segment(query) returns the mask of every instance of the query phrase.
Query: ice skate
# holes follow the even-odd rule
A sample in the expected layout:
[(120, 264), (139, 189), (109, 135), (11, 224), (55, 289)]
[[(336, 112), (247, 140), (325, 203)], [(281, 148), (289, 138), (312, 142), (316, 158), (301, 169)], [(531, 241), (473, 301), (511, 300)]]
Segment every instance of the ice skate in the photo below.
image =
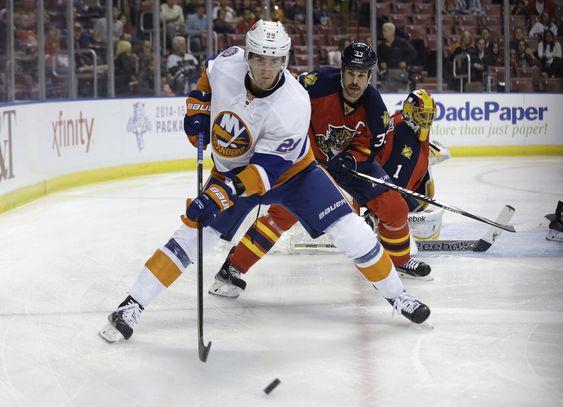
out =
[(117, 342), (122, 339), (129, 339), (133, 333), (133, 327), (138, 323), (143, 307), (135, 301), (132, 297), (128, 296), (126, 300), (118, 307), (116, 311), (112, 312), (108, 317), (109, 323), (98, 333), (102, 338), (111, 343)]
[(418, 324), (425, 322), (428, 318), (431, 312), (427, 306), (416, 299), (405, 291), (403, 291), (399, 296), (394, 299), (387, 299), (389, 303), (393, 306), (393, 315), (400, 312), (401, 314), (412, 322)]
[[(219, 272), (215, 275), (215, 282), (209, 290), (209, 294), (232, 298), (237, 298), (244, 290), (246, 286), (246, 282), (240, 278), (240, 271), (234, 266), (232, 264), (228, 255)], [(236, 249), (232, 248), (229, 255)]]
[(402, 277), (407, 278), (413, 279), (428, 280), (433, 280), (433, 277), (430, 273), (432, 268), (427, 264), (421, 261), (412, 258), (404, 264), (399, 266), (395, 266), (398, 274)]

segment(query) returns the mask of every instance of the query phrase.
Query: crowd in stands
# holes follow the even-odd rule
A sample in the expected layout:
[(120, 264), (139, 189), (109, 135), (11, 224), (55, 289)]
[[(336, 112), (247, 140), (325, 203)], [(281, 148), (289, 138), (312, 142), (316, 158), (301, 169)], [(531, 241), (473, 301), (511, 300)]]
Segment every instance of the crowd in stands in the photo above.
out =
[[(185, 95), (195, 86), (207, 49), (207, 17), (204, 3), (199, 0), (162, 0), (160, 6), (163, 42), (161, 61), (154, 61), (150, 29), (152, 0), (115, 0), (112, 12), (114, 32), (110, 41), (107, 36), (104, 1), (90, 0), (73, 0), (75, 19), (74, 27), (75, 57), (79, 97), (93, 96), (93, 76), (98, 76), (98, 96), (107, 95), (106, 77), (107, 73), (106, 46), (114, 46), (115, 92), (117, 96), (154, 94), (154, 64), (161, 64), (161, 92), (166, 95)], [(444, 91), (502, 91), (504, 84), (504, 50), (502, 0), (440, 0), (443, 14)], [(379, 57), (378, 84), (382, 91), (404, 92), (417, 86), (436, 91), (436, 32), (434, 0), (377, 1), (378, 39), (377, 49)], [(528, 91), (561, 90), (563, 76), (561, 6), (552, 0), (510, 0), (510, 66), (513, 90)], [(313, 63), (315, 67), (326, 65), (339, 66), (341, 49), (352, 39), (371, 42), (369, 27), (369, 1), (313, 0)], [(14, 15), (17, 98), (33, 98), (37, 96), (37, 7), (34, 0), (17, 1)], [(44, 0), (45, 46), (48, 98), (66, 97), (66, 70), (69, 66), (67, 53), (66, 0)], [(232, 45), (244, 46), (244, 35), (257, 19), (264, 17), (264, 2), (256, 0), (215, 0), (213, 10), (214, 47), (218, 52)], [(297, 74), (307, 70), (307, 46), (306, 6), (304, 0), (283, 0), (269, 5), (269, 19), (283, 21), (292, 39), (293, 46), (289, 68)], [(5, 67), (6, 0), (0, 0), (0, 66)], [(1, 70), (0, 75), (0, 88), (5, 89), (5, 76)]]

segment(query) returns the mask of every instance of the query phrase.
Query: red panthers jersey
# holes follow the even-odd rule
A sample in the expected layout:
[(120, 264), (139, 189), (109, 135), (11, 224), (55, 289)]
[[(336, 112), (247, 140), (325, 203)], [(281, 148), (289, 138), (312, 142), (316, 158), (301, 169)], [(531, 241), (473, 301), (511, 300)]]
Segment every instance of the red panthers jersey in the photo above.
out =
[(385, 134), (389, 119), (386, 107), (379, 93), (373, 86), (369, 85), (360, 100), (353, 104), (348, 103), (343, 99), (340, 70), (335, 68), (322, 68), (298, 78), (309, 94), (312, 108), (309, 135), (315, 156), (320, 163), (324, 163), (343, 152), (347, 152), (354, 156), (360, 169), (362, 163), (372, 161), (374, 157), (383, 147), (385, 143)]
[(393, 183), (411, 190), (417, 189), (428, 170), (429, 158), (429, 137), (424, 141), (420, 141), (414, 131), (405, 122), (401, 112), (396, 112), (392, 117), (386, 135), (386, 143), (383, 149), (379, 152), (375, 158), (381, 165), (390, 177)]

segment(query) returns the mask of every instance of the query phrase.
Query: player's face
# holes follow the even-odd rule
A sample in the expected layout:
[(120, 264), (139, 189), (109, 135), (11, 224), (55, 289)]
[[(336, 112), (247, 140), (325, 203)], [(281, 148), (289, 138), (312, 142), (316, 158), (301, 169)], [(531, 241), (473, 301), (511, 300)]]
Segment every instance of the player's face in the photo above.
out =
[(267, 90), (272, 88), (276, 83), (282, 67), (283, 59), (282, 57), (278, 57), (266, 56), (251, 54), (248, 61), (252, 74), (252, 81), (254, 86), (255, 86), (260, 90)]
[(346, 100), (353, 103), (360, 99), (364, 91), (368, 85), (370, 77), (368, 70), (361, 70), (344, 68), (342, 75), (342, 81), (343, 93)]

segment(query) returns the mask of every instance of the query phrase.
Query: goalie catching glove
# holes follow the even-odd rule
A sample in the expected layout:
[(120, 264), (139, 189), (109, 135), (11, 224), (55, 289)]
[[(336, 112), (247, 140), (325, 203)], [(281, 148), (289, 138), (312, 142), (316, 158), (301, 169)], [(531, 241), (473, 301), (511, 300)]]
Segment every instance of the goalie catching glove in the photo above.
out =
[(210, 110), (211, 94), (196, 90), (192, 90), (186, 100), (186, 114), (184, 118), (184, 130), (191, 144), (197, 148), (198, 144), (198, 135), (202, 133), (204, 137), (203, 144), (205, 150), (210, 141)]
[(218, 214), (234, 205), (237, 195), (231, 181), (223, 182), (213, 178), (206, 190), (193, 200), (188, 198), (186, 204), (186, 214), (181, 216), (182, 221), (189, 227), (197, 228), (200, 222), (205, 228), (213, 221)]

